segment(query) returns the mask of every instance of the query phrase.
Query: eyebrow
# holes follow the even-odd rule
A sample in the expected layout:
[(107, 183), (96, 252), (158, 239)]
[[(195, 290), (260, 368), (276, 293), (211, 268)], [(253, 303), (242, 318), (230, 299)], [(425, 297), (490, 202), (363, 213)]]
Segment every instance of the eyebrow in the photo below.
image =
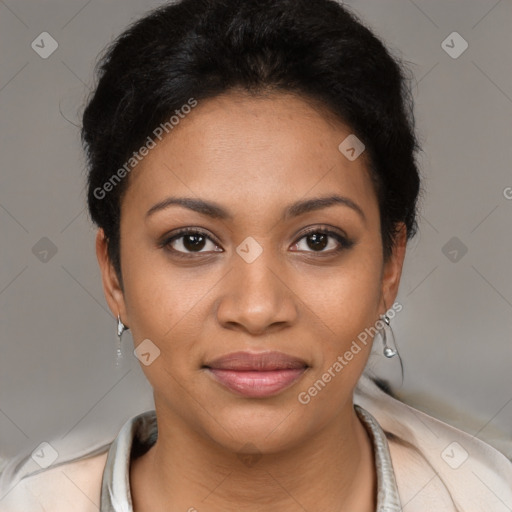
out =
[[(183, 197), (169, 197), (149, 208), (146, 214), (147, 218), (159, 211), (164, 210), (172, 206), (180, 206), (212, 218), (226, 220), (232, 220), (234, 217), (231, 213), (215, 202), (199, 199)], [(336, 205), (343, 205), (353, 209), (366, 223), (366, 217), (360, 206), (349, 198), (337, 195), (330, 195), (332, 196), (321, 197), (298, 201), (287, 206), (282, 216), (282, 220), (286, 220), (310, 212)]]

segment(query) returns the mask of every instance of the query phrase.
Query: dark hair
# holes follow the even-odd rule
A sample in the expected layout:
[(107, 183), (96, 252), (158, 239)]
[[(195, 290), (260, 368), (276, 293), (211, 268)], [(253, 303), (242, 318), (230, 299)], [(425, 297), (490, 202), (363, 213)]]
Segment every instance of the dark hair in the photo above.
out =
[(379, 203), (384, 257), (388, 258), (393, 247), (398, 222), (405, 222), (408, 239), (417, 231), (416, 211), (421, 182), (414, 156), (418, 146), (414, 130), (413, 106), (404, 66), (356, 16), (334, 0), (183, 0), (159, 7), (134, 23), (107, 47), (97, 66), (97, 85), (83, 113), (82, 139), (88, 158), (88, 206), (92, 220), (103, 229), (108, 240), (108, 254), (122, 284), (120, 258), (120, 204), (128, 179), (111, 181), (115, 174), (143, 144), (158, 126), (166, 122), (172, 114), (190, 102), (209, 98), (237, 89), (256, 96), (280, 91), (298, 94), (316, 105), (320, 105), (349, 127), (364, 144)]

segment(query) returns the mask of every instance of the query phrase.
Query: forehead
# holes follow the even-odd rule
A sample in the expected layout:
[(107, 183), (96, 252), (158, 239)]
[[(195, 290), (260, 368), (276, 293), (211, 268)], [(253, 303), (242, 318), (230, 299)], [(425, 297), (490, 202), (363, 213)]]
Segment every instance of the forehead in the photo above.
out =
[(370, 208), (376, 207), (376, 197), (368, 170), (366, 152), (352, 162), (339, 150), (339, 146), (351, 133), (350, 129), (321, 106), (295, 95), (276, 93), (263, 97), (251, 97), (246, 94), (233, 92), (199, 102), (197, 106), (180, 120), (177, 126), (151, 149), (130, 175), (130, 183), (123, 203), (141, 210), (171, 195), (197, 196), (226, 204), (234, 203), (252, 210), (293, 201), (298, 198), (336, 192), (351, 196)]

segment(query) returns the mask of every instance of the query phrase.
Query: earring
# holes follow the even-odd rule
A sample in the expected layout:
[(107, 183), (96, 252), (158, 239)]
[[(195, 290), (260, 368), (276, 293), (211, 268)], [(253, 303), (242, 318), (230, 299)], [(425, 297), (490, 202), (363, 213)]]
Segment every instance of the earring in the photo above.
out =
[(120, 318), (119, 314), (118, 313), (117, 320), (117, 335), (118, 339), (117, 341), (116, 362), (116, 366), (118, 366), (119, 365), (122, 358), (121, 343), (121, 338), (124, 331), (128, 329), (128, 327), (124, 325)]
[[(390, 358), (395, 357), (398, 353), (396, 346), (395, 339), (393, 331), (390, 325), (390, 320), (386, 313), (380, 316), (380, 318), (384, 323), (383, 327), (378, 329), (382, 339), (383, 345), (383, 353), (385, 357)], [(390, 340), (391, 346), (388, 345), (388, 337)], [(389, 329), (389, 335), (385, 332)]]

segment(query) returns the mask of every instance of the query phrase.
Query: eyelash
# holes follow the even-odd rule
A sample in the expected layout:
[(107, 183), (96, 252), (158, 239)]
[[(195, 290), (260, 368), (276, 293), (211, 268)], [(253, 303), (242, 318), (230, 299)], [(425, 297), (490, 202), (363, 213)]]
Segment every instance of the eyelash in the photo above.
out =
[[(339, 243), (339, 247), (333, 250), (325, 251), (304, 251), (308, 253), (314, 253), (328, 255), (338, 254), (344, 250), (349, 249), (354, 245), (354, 241), (348, 239), (332, 229), (315, 227), (305, 230), (293, 245), (297, 244), (301, 240), (312, 234), (323, 234), (334, 238)], [(204, 237), (216, 245), (220, 245), (204, 231), (194, 228), (182, 228), (170, 237), (164, 239), (159, 245), (160, 248), (164, 248), (178, 257), (189, 258), (194, 256), (194, 254), (205, 254), (201, 252), (184, 252), (175, 250), (170, 247), (171, 243), (187, 235), (198, 235)]]

